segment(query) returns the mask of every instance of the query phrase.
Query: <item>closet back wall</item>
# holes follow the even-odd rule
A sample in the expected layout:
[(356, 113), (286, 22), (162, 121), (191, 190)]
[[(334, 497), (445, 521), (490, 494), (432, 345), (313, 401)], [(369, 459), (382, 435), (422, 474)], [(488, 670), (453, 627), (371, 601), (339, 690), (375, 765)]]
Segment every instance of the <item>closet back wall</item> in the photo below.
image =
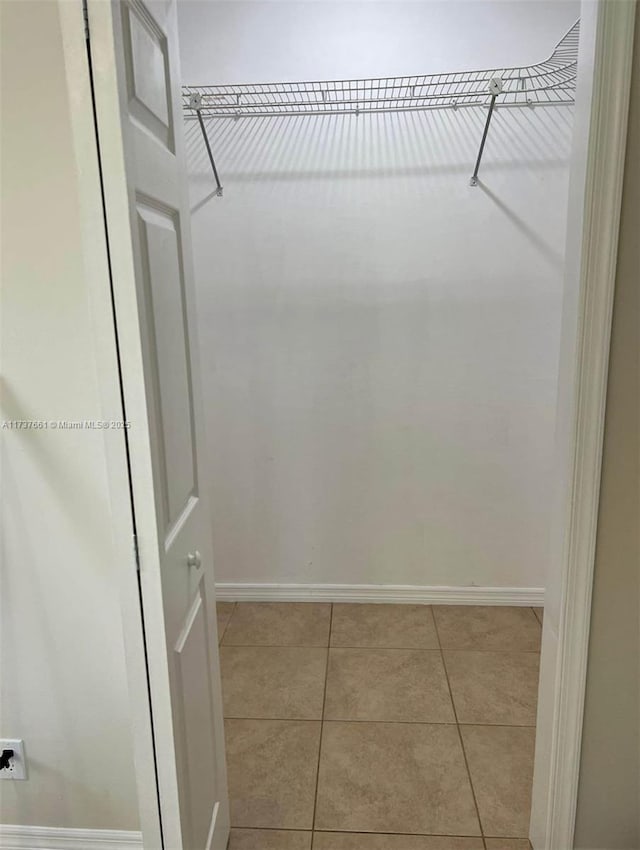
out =
[[(207, 125), (224, 188), (224, 198), (213, 197), (213, 178), (197, 123), (186, 127), (206, 415), (209, 428), (217, 577), (219, 582), (537, 588), (544, 584), (560, 319), (571, 108), (498, 110), (490, 131), (478, 189), (468, 187), (486, 115), (480, 110), (357, 116), (211, 120)], [(235, 2), (180, 2), (183, 81), (187, 84), (239, 83), (397, 75), (527, 64), (543, 60), (579, 15), (578, 2)]]

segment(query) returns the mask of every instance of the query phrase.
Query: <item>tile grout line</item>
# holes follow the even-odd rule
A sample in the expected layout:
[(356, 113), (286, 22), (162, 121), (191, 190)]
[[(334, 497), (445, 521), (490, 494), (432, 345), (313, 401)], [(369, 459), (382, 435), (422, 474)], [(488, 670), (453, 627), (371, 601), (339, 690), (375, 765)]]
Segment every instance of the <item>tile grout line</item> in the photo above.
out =
[(237, 607), (238, 602), (232, 602), (233, 607), (230, 614), (226, 621), (223, 630), (222, 628), (222, 632), (218, 637), (218, 646), (220, 647), (222, 643), (224, 636), (226, 632)]
[(478, 723), (457, 723), (453, 721), (378, 720), (341, 718), (328, 718), (324, 719), (316, 717), (312, 718), (308, 717), (248, 716), (225, 715), (224, 720), (281, 722), (288, 723), (344, 723), (379, 725), (450, 726), (471, 727), (485, 729), (523, 729), (527, 730), (536, 729), (535, 725)]
[[(536, 608), (532, 606), (531, 610), (536, 618), (542, 629), (543, 625), (543, 621), (538, 614)], [(544, 611), (544, 608), (541, 609)]]
[(438, 628), (435, 612), (431, 608), (431, 614), (433, 621), (439, 648), (442, 663), (446, 679), (455, 719), (455, 724), (463, 755), (464, 762), (468, 777), (477, 818), (480, 831), (480, 835), (484, 849), (487, 850), (483, 827), (476, 795), (460, 728), (455, 702), (447, 669)]
[(224, 720), (257, 721), (268, 721), (302, 723), (316, 723), (321, 722), (338, 723), (401, 725), (436, 726), (453, 726), (495, 729), (499, 728), (516, 729), (536, 729), (535, 724), (527, 725), (520, 724), (488, 723), (484, 722), (462, 723), (454, 721), (388, 720), (358, 719), (346, 718), (331, 718), (307, 717), (247, 716), (225, 715)]
[[(356, 832), (352, 830), (324, 829), (314, 830), (295, 827), (247, 826), (235, 826), (231, 829), (259, 832), (287, 832), (309, 834), (313, 832), (352, 836), (354, 835), (407, 837), (442, 838), (463, 838), (476, 839), (481, 837), (476, 835), (463, 834), (399, 832), (375, 832), (368, 830), (360, 830)], [(487, 838), (491, 840), (508, 841), (529, 841), (521, 836), (496, 836), (488, 835)]]
[[(389, 651), (400, 651), (431, 652), (436, 653), (440, 652), (440, 647), (408, 646), (391, 646), (351, 645), (332, 645), (328, 648), (336, 650), (351, 649), (376, 651), (380, 650)], [(327, 645), (317, 644), (240, 644), (226, 643), (225, 647), (236, 648), (267, 648), (282, 649), (286, 648), (295, 649), (325, 649)], [(526, 650), (522, 649), (462, 649), (448, 648), (442, 651), (454, 653), (472, 653), (517, 654), (539, 655), (541, 650), (537, 649)]]
[(324, 686), (322, 707), (320, 723), (320, 736), (318, 748), (318, 758), (315, 787), (314, 802), (311, 825), (312, 835), (312, 846), (314, 842), (313, 833), (315, 826), (318, 797), (320, 764), (323, 736), (325, 720), (324, 720), (328, 678), (330, 647), (331, 649), (331, 640), (333, 621), (333, 603), (331, 603), (330, 612), (328, 637), (326, 649), (326, 661)]

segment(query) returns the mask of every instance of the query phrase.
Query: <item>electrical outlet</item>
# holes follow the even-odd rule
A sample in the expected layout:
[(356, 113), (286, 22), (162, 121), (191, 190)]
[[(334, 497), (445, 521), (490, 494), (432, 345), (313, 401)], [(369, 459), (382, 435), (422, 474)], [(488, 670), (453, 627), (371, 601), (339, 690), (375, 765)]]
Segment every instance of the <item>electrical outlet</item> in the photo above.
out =
[(8, 766), (0, 770), (0, 779), (15, 780), (25, 780), (27, 777), (26, 762), (24, 752), (24, 744), (22, 739), (0, 739), (0, 752), (7, 750), (13, 750), (13, 756), (10, 757)]

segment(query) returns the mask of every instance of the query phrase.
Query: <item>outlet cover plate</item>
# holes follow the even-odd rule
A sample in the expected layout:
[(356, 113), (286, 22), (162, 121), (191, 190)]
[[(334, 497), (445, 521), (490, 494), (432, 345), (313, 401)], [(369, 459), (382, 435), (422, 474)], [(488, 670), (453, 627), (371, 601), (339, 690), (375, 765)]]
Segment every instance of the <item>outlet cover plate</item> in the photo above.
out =
[(9, 767), (4, 769), (0, 770), (0, 779), (11, 780), (27, 780), (26, 762), (24, 752), (24, 743), (22, 739), (0, 739), (0, 750), (9, 749), (13, 750), (14, 754), (10, 761)]

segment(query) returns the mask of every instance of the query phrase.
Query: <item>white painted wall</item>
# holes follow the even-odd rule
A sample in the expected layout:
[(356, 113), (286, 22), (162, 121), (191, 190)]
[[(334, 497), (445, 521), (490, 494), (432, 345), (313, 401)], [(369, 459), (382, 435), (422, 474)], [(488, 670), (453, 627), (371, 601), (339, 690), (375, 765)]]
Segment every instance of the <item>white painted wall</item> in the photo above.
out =
[[(98, 430), (0, 430), (2, 467), (1, 670), (0, 736), (24, 738), (29, 770), (28, 781), (0, 783), (0, 819), (2, 823), (59, 827), (137, 830), (138, 813), (117, 574), (122, 567), (115, 555), (106, 470), (105, 436)], [(71, 124), (57, 2), (2, 2), (2, 420), (71, 420), (102, 419), (86, 272), (82, 256), (82, 234)]]
[[(547, 555), (551, 461), (554, 427), (571, 118), (570, 109), (498, 111), (487, 144), (481, 189), (467, 186), (485, 119), (479, 112), (212, 122), (210, 134), (225, 188), (225, 199), (214, 198), (212, 177), (196, 124), (187, 127), (205, 400), (209, 426), (217, 573), (220, 581), (541, 587)], [(580, 13), (577, 2), (265, 2), (201, 3), (184, 0), (180, 4), (183, 81), (192, 84), (390, 75), (528, 63), (543, 59)]]

